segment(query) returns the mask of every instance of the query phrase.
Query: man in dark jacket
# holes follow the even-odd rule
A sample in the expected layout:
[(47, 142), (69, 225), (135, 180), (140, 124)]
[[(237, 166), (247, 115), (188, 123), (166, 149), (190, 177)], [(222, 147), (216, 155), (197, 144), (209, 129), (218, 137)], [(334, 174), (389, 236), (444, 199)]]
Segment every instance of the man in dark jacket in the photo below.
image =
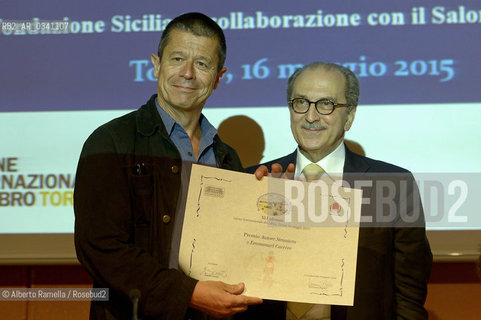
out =
[[(287, 93), (292, 133), (299, 146), (293, 153), (264, 164), (269, 168), (275, 164), (285, 166), (295, 164), (296, 168), (294, 178), (310, 181), (315, 171), (318, 179), (322, 176), (340, 178), (350, 187), (362, 187), (363, 193), (357, 262), (354, 303), (352, 307), (287, 303), (286, 319), (330, 319), (335, 320), (386, 319), (428, 319), (424, 304), (432, 260), (432, 256), (425, 234), (424, 216), (416, 184), (410, 172), (388, 163), (371, 159), (351, 152), (344, 143), (344, 133), (349, 130), (353, 123), (359, 96), (359, 83), (353, 72), (338, 65), (327, 63), (313, 63), (297, 70), (289, 79)], [(306, 171), (305, 167), (318, 169)], [(253, 172), (257, 167), (247, 169)]]
[(109, 301), (92, 301), (90, 319), (130, 319), (133, 311), (131, 300), (139, 300), (139, 318), (144, 319), (201, 319), (208, 315), (218, 317), (229, 316), (245, 310), (249, 305), (262, 303), (261, 299), (242, 295), (243, 284), (228, 284), (217, 281), (196, 281), (178, 270), (178, 253), (183, 217), (183, 208), (191, 163), (198, 163), (233, 170), (242, 170), (241, 163), (235, 151), (220, 140), (215, 129), (202, 114), (203, 106), (225, 72), (224, 64), (226, 48), (223, 32), (214, 21), (201, 13), (189, 13), (176, 18), (166, 28), (162, 35), (157, 55), (151, 55), (155, 76), (158, 80), (158, 93), (138, 110), (111, 121), (95, 130), (85, 143), (78, 165), (75, 192), (75, 241), (78, 258), (94, 280), (94, 287), (110, 289)]

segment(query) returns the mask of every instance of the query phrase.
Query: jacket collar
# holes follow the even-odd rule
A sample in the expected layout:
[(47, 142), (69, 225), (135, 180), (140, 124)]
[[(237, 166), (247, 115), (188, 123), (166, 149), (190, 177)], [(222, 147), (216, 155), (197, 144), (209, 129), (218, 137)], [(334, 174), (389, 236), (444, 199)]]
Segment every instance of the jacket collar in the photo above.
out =
[[(343, 169), (344, 173), (358, 173), (367, 172), (370, 168), (369, 164), (365, 160), (365, 158), (353, 152), (344, 144), (346, 154), (345, 155), (345, 161)], [(297, 148), (294, 152), (285, 157), (287, 163), (294, 163), (294, 165), (297, 165), (296, 160), (297, 162)]]
[[(142, 135), (148, 137), (154, 135), (157, 130), (159, 130), (163, 137), (170, 141), (167, 131), (157, 110), (155, 100), (158, 94), (154, 94), (138, 111), (136, 118), (137, 131)], [(234, 151), (227, 148), (216, 134), (214, 137), (214, 152), (218, 163), (220, 167), (224, 167), (236, 169), (241, 168), (240, 167), (231, 155)], [(175, 146), (173, 142), (170, 143)]]
[(365, 158), (353, 152), (345, 145), (346, 156), (345, 159), (344, 170), (342, 170), (346, 173), (360, 173), (367, 172), (370, 168), (369, 164), (365, 161)]
[(167, 136), (167, 132), (165, 127), (156, 109), (155, 100), (157, 98), (157, 94), (154, 94), (148, 101), (148, 102), (141, 107), (138, 111), (136, 118), (136, 123), (139, 133), (145, 136), (152, 136), (158, 128), (164, 136)]
[[(371, 166), (367, 163), (366, 158), (353, 152), (345, 145), (346, 154), (344, 168), (343, 181), (347, 184), (344, 184), (348, 187), (355, 188), (357, 180), (369, 180), (373, 179), (365, 172), (368, 172)], [(363, 194), (363, 198), (370, 198), (372, 191), (372, 186), (362, 186)]]

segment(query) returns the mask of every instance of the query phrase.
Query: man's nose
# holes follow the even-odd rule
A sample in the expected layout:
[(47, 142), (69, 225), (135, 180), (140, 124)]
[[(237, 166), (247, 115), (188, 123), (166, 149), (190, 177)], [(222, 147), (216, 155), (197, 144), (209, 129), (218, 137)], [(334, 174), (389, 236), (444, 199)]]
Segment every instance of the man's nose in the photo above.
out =
[(309, 121), (307, 122), (312, 123), (320, 120), (320, 115), (317, 111), (315, 105), (315, 103), (311, 102), (310, 105), (310, 107), (308, 111), (305, 115), (306, 121)]
[(195, 76), (195, 72), (193, 63), (190, 61), (186, 61), (182, 69), (182, 73), (181, 75), (186, 79), (193, 79)]

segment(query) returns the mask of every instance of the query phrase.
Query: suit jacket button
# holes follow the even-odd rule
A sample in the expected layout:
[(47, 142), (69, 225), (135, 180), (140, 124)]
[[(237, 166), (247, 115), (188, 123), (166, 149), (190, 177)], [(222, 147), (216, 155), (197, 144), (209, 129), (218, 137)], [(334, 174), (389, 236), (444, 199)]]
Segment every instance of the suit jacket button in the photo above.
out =
[(171, 217), (168, 215), (163, 215), (162, 220), (165, 224), (167, 224), (171, 221)]
[(177, 174), (179, 171), (179, 167), (177, 165), (173, 165), (171, 168), (171, 172), (175, 174)]

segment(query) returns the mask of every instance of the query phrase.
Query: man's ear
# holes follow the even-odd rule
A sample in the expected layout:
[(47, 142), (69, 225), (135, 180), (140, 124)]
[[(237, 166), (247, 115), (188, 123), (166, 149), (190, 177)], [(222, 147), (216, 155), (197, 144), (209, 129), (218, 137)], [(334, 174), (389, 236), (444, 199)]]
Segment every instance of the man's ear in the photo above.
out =
[(154, 77), (157, 78), (158, 78), (160, 70), (160, 60), (159, 56), (155, 54), (151, 54), (151, 61), (154, 67)]
[(223, 68), (217, 73), (215, 82), (213, 88), (214, 89), (216, 89), (220, 81), (220, 80), (225, 73), (226, 73), (227, 69), (225, 67)]
[(344, 131), (348, 131), (352, 125), (353, 121), (354, 121), (356, 109), (358, 107), (352, 107), (348, 112), (346, 123), (344, 125)]

